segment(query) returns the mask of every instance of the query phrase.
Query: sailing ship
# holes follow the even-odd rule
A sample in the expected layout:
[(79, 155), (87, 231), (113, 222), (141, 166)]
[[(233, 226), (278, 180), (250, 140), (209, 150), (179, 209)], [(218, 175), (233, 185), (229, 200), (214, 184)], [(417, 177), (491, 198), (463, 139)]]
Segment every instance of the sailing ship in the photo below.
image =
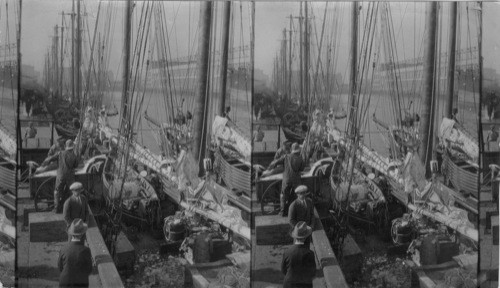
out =
[[(120, 127), (117, 134), (110, 126), (104, 114), (99, 115), (98, 134), (109, 143), (109, 150), (103, 173), (103, 182), (106, 188), (105, 197), (112, 211), (110, 220), (115, 223), (123, 221), (127, 213), (134, 212), (127, 208), (127, 199), (140, 198), (139, 203), (147, 202), (143, 206), (149, 216), (133, 214), (143, 220), (154, 219), (155, 227), (162, 227), (167, 243), (191, 238), (195, 243), (207, 228), (216, 242), (216, 234), (225, 231), (223, 241), (232, 241), (237, 238), (243, 239), (242, 246), (249, 245), (250, 231), (246, 214), (250, 212), (249, 196), (250, 192), (249, 178), (250, 172), (250, 143), (247, 136), (226, 117), (215, 117), (212, 132), (213, 150), (213, 159), (205, 156), (207, 132), (207, 118), (209, 105), (205, 105), (207, 86), (206, 77), (208, 70), (210, 31), (212, 27), (210, 18), (213, 2), (202, 3), (201, 32), (199, 63), (199, 99), (192, 116), (186, 118), (180, 108), (168, 110), (171, 114), (170, 123), (163, 123), (152, 116), (144, 113), (145, 119), (154, 126), (158, 136), (162, 155), (157, 154), (138, 143), (133, 130), (141, 115), (144, 94), (136, 90), (134, 79), (141, 78), (139, 70), (131, 69), (141, 61), (131, 54), (131, 30), (130, 19), (132, 15), (131, 0), (126, 7), (125, 49), (122, 104), (120, 113), (121, 117)], [(200, 254), (200, 248), (188, 246), (186, 251), (194, 252), (191, 261), (197, 262), (210, 260)], [(163, 3), (146, 3), (145, 7), (151, 12), (160, 13)], [(141, 22), (138, 28), (144, 31), (151, 29), (150, 22)], [(190, 217), (194, 213), (206, 221), (193, 223)], [(172, 211), (164, 211), (166, 206), (174, 207), (179, 212), (168, 217)], [(225, 3), (225, 17), (230, 17), (230, 3)], [(143, 41), (140, 47), (147, 47), (147, 39), (138, 37), (136, 41)], [(148, 186), (154, 174), (158, 185)], [(227, 77), (227, 66), (221, 70), (222, 79)], [(157, 14), (148, 14), (147, 18), (162, 17)], [(138, 166), (143, 168), (137, 181)], [(214, 230), (214, 224), (224, 228)], [(161, 20), (156, 25), (164, 25)], [(169, 63), (162, 60), (157, 63)]]
[[(309, 131), (303, 138), (306, 155), (316, 141), (326, 139), (321, 131), (327, 130), (328, 137), (339, 147), (332, 156), (335, 160), (331, 170), (332, 193), (336, 196), (337, 226), (347, 225), (349, 221), (344, 219), (351, 217), (349, 209), (358, 208), (357, 201), (381, 203), (382, 216), (383, 231), (392, 236), (394, 242), (398, 244), (398, 232), (401, 227), (401, 214), (388, 215), (387, 210), (392, 212), (396, 209), (386, 209), (394, 200), (417, 217), (422, 216), (438, 226), (429, 225), (427, 227), (446, 226), (474, 243), (478, 242), (478, 230), (468, 219), (477, 217), (478, 213), (473, 197), (468, 196), (477, 194), (478, 172), (478, 145), (474, 138), (461, 127), (449, 121), (443, 120), (441, 137), (446, 144), (443, 157), (442, 172), (456, 191), (446, 186), (435, 176), (428, 180), (425, 169), (429, 170), (432, 148), (425, 148), (432, 136), (427, 136), (427, 132), (436, 128), (429, 128), (429, 123), (437, 122), (437, 116), (431, 116), (423, 111), (433, 111), (435, 105), (422, 108), (422, 116), (404, 110), (400, 91), (396, 85), (398, 80), (393, 71), (390, 76), (392, 106), (395, 110), (396, 125), (390, 125), (378, 119), (373, 114), (373, 121), (384, 130), (391, 153), (389, 158), (362, 143), (360, 134), (367, 119), (371, 96), (370, 85), (362, 82), (373, 78), (369, 73), (375, 73), (380, 56), (372, 48), (377, 46), (374, 41), (376, 31), (385, 31), (379, 38), (387, 45), (385, 54), (389, 59), (386, 68), (394, 64), (390, 58), (394, 50), (392, 39), (385, 39), (392, 33), (375, 27), (381, 22), (387, 24), (389, 14), (382, 14), (380, 18), (367, 18), (366, 22), (371, 21), (364, 32), (363, 41), (359, 53), (355, 43), (351, 57), (351, 84), (348, 113), (347, 132), (343, 132), (334, 125), (327, 124), (324, 120), (312, 121)], [(378, 15), (389, 10), (387, 5), (382, 3), (370, 3), (368, 9), (367, 15)], [(364, 182), (366, 195), (373, 195), (365, 198), (361, 196), (357, 199), (347, 199), (360, 194), (351, 183)], [(470, 168), (467, 187), (456, 182), (458, 176), (466, 170)], [(426, 95), (433, 95), (434, 76), (428, 76)], [(437, 67), (433, 60), (423, 65), (428, 72)], [(320, 114), (325, 112), (310, 112), (310, 119), (323, 118)], [(426, 39), (427, 51), (434, 49), (432, 39)], [(426, 153), (427, 161), (424, 167), (418, 155)], [(360, 10), (356, 3), (352, 18), (355, 19)], [(278, 72), (277, 81), (282, 84), (287, 83)], [(284, 71), (287, 65), (282, 65), (274, 71)], [(298, 141), (298, 137), (290, 137), (290, 133), (284, 134), (294, 141)], [(358, 55), (363, 55), (359, 64), (355, 61)], [(336, 231), (345, 231), (344, 227), (337, 227)], [(341, 243), (343, 239), (335, 239), (334, 243)], [(358, 38), (355, 34), (351, 38), (354, 42)], [(436, 27), (434, 22), (427, 27)], [(358, 31), (357, 25), (351, 31)], [(435, 156), (432, 163), (438, 163)], [(436, 100), (424, 100), (430, 103)], [(345, 189), (339, 189), (343, 183)], [(439, 171), (433, 168), (434, 174)], [(389, 226), (393, 219), (393, 227)], [(371, 212), (370, 207), (364, 208)], [(372, 196), (382, 194), (378, 197)]]

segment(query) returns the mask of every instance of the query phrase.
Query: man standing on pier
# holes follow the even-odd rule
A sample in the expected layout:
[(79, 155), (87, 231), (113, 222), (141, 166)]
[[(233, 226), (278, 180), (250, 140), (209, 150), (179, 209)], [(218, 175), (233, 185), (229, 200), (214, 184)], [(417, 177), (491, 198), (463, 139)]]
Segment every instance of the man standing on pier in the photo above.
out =
[(284, 170), (283, 175), (281, 192), (280, 199), (280, 216), (286, 217), (288, 213), (288, 208), (290, 204), (290, 200), (292, 191), (300, 184), (301, 179), (300, 172), (304, 170), (305, 166), (304, 162), (300, 154), (301, 149), (298, 143), (294, 143), (291, 149), (291, 153), (284, 156), (280, 159), (275, 161), (274, 162), (273, 166), (280, 164), (284, 164)]
[(60, 137), (50, 148), (47, 157), (51, 157), (64, 150), (65, 146), (65, 139), (62, 137)]
[(89, 223), (88, 222), (89, 213), (88, 202), (86, 198), (82, 193), (84, 189), (82, 183), (78, 182), (74, 182), (70, 187), (71, 193), (72, 191), (72, 196), (67, 199), (64, 204), (63, 209), (63, 215), (68, 227), (72, 224), (74, 219), (82, 219), (85, 223)]
[(297, 199), (292, 202), (289, 208), (288, 218), (290, 224), (293, 229), (298, 222), (306, 222), (307, 226), (313, 227), (314, 215), (314, 209), (313, 204), (311, 199), (305, 197), (309, 194), (307, 186), (303, 185), (299, 185), (295, 190), (296, 196), (297, 194)]
[(292, 237), (294, 238), (294, 243), (283, 255), (281, 267), (281, 272), (285, 275), (283, 284), (283, 288), (298, 288), (313, 287), (312, 281), (316, 272), (316, 266), (314, 253), (310, 250), (308, 245), (304, 245), (304, 240), (312, 234), (312, 228), (308, 226), (305, 222), (301, 221), (295, 227), (292, 233)]
[(54, 213), (61, 213), (60, 204), (60, 198), (65, 199), (65, 192), (67, 188), (74, 182), (74, 170), (78, 165), (79, 159), (74, 152), (74, 144), (72, 140), (67, 140), (65, 146), (65, 150), (58, 153), (46, 159), (47, 163), (51, 162), (54, 159), (58, 159), (58, 166), (55, 186), (54, 199)]
[(274, 159), (274, 160), (278, 160), (285, 156), (286, 155), (290, 153), (291, 147), (291, 142), (287, 140), (287, 141), (284, 142), (282, 147), (279, 148), (275, 154)]
[(92, 271), (92, 256), (89, 248), (84, 245), (82, 239), (86, 232), (88, 226), (80, 219), (74, 219), (69, 228), (68, 233), (71, 237), (71, 241), (59, 252), (58, 267), (61, 273), (59, 279), (59, 287), (89, 287), (89, 276)]
[[(304, 222), (310, 227), (314, 228), (314, 208), (312, 200), (305, 196), (309, 195), (307, 186), (303, 185), (299, 185), (295, 190), (296, 196), (297, 194), (297, 199), (292, 202), (289, 208), (288, 217), (292, 230), (298, 222)], [(309, 246), (311, 238), (307, 237), (304, 241), (304, 245)]]

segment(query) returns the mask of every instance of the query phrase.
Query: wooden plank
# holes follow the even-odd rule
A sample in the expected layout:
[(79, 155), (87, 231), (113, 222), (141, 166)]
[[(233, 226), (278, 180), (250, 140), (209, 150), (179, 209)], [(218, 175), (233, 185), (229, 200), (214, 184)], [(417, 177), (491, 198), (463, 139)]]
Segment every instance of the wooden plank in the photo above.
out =
[(100, 280), (103, 287), (124, 287), (115, 265), (111, 256), (106, 246), (98, 227), (92, 212), (90, 212), (88, 227), (89, 227), (86, 234), (86, 238), (93, 258), (96, 264), (99, 275)]

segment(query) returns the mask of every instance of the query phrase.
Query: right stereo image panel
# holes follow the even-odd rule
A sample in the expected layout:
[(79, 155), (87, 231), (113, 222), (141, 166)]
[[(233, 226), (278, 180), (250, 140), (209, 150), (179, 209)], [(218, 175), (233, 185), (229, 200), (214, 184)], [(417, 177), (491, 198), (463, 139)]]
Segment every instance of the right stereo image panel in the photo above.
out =
[(255, 7), (255, 55), (252, 138), (253, 191), (251, 284), (257, 287), (498, 287), (498, 204), (500, 152), (499, 146), (500, 106), (500, 43), (496, 36), (500, 7), (497, 3), (457, 2), (278, 2), (268, 3), (256, 2)]

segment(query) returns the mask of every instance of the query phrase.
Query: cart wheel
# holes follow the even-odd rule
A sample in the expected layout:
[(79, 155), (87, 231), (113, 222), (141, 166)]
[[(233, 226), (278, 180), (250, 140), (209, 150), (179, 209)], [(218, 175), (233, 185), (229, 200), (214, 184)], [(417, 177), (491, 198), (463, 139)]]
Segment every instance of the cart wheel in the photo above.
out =
[(44, 212), (52, 210), (54, 207), (54, 190), (55, 178), (49, 178), (42, 183), (38, 188), (36, 192), (34, 197), (34, 201), (35, 211), (40, 212)]
[(260, 202), (261, 204), (261, 211), (263, 215), (269, 215), (276, 214), (279, 212), (280, 208), (280, 193), (279, 186), (280, 180), (279, 180), (269, 185), (265, 192), (263, 194)]

